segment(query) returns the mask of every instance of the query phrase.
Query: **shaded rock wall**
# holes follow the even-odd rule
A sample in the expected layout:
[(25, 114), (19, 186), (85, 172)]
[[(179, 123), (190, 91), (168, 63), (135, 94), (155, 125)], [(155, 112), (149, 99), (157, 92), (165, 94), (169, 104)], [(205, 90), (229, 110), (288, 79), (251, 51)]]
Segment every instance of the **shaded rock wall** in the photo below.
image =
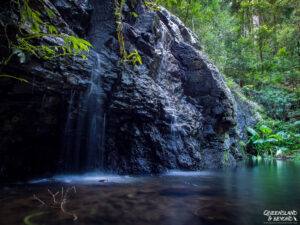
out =
[[(20, 64), (17, 57), (13, 57), (11, 63), (4, 69), (3, 73), (8, 74), (27, 79), (29, 83), (20, 82), (14, 79), (6, 78), (1, 77), (0, 84), (0, 160), (0, 178), (12, 180), (42, 175), (50, 175), (57, 171), (57, 166), (60, 159), (61, 141), (67, 116), (67, 112), (71, 91), (76, 89), (77, 94), (76, 99), (79, 93), (85, 90), (87, 86), (84, 79), (90, 76), (93, 63), (79, 58), (73, 58), (67, 57), (46, 61), (38, 59), (34, 57), (27, 57), (25, 64)], [(71, 27), (62, 17), (52, 3), (44, 1), (58, 16), (54, 21), (55, 25), (61, 33), (75, 35)], [(7, 52), (7, 43), (2, 29), (0, 35), (0, 42), (1, 54)], [(44, 44), (55, 44), (60, 42), (59, 38), (43, 39)], [(7, 9), (9, 1), (0, 5), (1, 13), (8, 13)]]
[[(163, 9), (157, 13), (148, 10), (139, 3), (134, 7), (128, 5), (124, 13), (124, 27), (125, 41), (128, 49), (132, 51), (135, 47), (142, 56), (144, 64), (138, 68), (126, 65), (120, 66), (120, 70), (114, 91), (110, 95), (108, 107), (105, 109), (107, 114), (106, 153), (106, 168), (121, 173), (151, 173), (162, 172), (167, 169), (180, 169), (193, 170), (210, 167), (219, 167), (229, 164), (233, 164), (240, 159), (241, 154), (231, 154), (231, 151), (236, 151), (236, 146), (225, 146), (225, 136), (236, 124), (236, 116), (234, 100), (221, 75), (215, 67), (200, 50), (199, 42), (189, 29), (185, 27), (179, 19)], [(138, 19), (132, 18), (130, 11), (136, 11), (139, 15)], [(228, 154), (228, 162), (224, 162), (224, 154)]]
[[(169, 169), (195, 170), (205, 168), (212, 168), (233, 165), (242, 158), (238, 145), (237, 114), (235, 101), (218, 70), (201, 51), (199, 42), (192, 32), (184, 26), (180, 20), (164, 9), (157, 12), (150, 11), (140, 2), (127, 1), (123, 11), (124, 32), (126, 48), (130, 53), (136, 48), (142, 57), (143, 65), (135, 66), (119, 61), (119, 45), (116, 39), (116, 28), (113, 2), (109, 0), (72, 1), (62, 0), (54, 0), (48, 3), (58, 15), (56, 22), (62, 32), (76, 34), (89, 40), (94, 46), (88, 61), (75, 58), (63, 58), (48, 62), (31, 58), (26, 64), (19, 66), (12, 64), (6, 69), (9, 74), (22, 74), (31, 81), (29, 85), (14, 80), (2, 79), (1, 88), (0, 135), (3, 137), (0, 144), (1, 153), (0, 166), (0, 174), (5, 177), (12, 176), (25, 177), (29, 175), (38, 175), (62, 171), (69, 162), (73, 160), (71, 151), (63, 155), (66, 137), (70, 142), (76, 132), (76, 121), (80, 113), (85, 113), (81, 103), (83, 94), (91, 84), (90, 79), (97, 55), (100, 60), (97, 70), (101, 79), (101, 105), (102, 109), (100, 118), (105, 118), (105, 128), (104, 157), (104, 168), (111, 172), (136, 174), (147, 173), (159, 173)], [(80, 139), (84, 142), (89, 132), (81, 131)], [(65, 129), (66, 121), (73, 124), (67, 134)], [(78, 158), (84, 157), (85, 148), (81, 148)], [(131, 15), (132, 10), (139, 14), (137, 19)], [(85, 164), (78, 167), (83, 172)], [(240, 110), (246, 109), (248, 105), (244, 105)]]

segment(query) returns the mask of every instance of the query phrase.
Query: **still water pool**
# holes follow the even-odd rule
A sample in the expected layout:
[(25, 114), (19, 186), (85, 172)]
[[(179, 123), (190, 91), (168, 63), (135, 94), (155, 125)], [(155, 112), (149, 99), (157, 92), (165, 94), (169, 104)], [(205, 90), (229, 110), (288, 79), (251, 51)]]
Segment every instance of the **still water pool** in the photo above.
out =
[[(80, 176), (57, 176), (51, 179), (36, 180), (25, 184), (16, 184), (0, 187), (0, 224), (11, 225), (17, 224), (40, 225), (62, 224), (83, 225), (173, 225), (228, 224), (247, 225), (268, 223), (268, 217), (263, 214), (267, 210), (280, 210), (297, 212), (299, 214), (291, 216), (293, 221), (285, 224), (300, 224), (300, 194), (300, 161), (259, 160), (246, 162), (240, 167), (233, 169), (210, 170), (195, 172), (172, 171), (160, 176), (142, 176), (138, 177), (91, 174)], [(55, 202), (50, 192), (54, 195), (59, 192), (55, 197)], [(76, 187), (68, 190), (68, 195), (65, 194), (69, 187)], [(276, 222), (272, 224), (284, 224)]]

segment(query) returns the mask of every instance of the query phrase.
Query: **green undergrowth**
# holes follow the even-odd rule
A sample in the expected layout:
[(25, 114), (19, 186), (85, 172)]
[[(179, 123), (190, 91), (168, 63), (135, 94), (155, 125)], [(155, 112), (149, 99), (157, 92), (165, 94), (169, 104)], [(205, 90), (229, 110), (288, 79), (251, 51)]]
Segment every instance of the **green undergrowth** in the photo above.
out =
[[(248, 155), (269, 158), (289, 158), (300, 159), (300, 121), (296, 119), (299, 117), (299, 108), (294, 106), (298, 104), (295, 93), (289, 93), (282, 90), (273, 89), (269, 87), (264, 90), (260, 90), (250, 85), (242, 88), (230, 77), (224, 76), (226, 84), (231, 90), (237, 98), (247, 103), (252, 110), (257, 111), (253, 113), (259, 113), (261, 120), (254, 128), (247, 127), (249, 138), (247, 142), (241, 142), (240, 145)], [(269, 92), (274, 93), (273, 92), (277, 93), (272, 96)], [(253, 93), (253, 92), (257, 93), (255, 99)], [(227, 158), (224, 154), (224, 160)], [(260, 104), (256, 104), (257, 101)]]
[(250, 137), (247, 143), (248, 147), (251, 146), (253, 155), (269, 158), (292, 158), (299, 159), (300, 155), (300, 134), (299, 130), (300, 126), (300, 121), (290, 122), (285, 122), (268, 118), (258, 123), (254, 128), (246, 127)]

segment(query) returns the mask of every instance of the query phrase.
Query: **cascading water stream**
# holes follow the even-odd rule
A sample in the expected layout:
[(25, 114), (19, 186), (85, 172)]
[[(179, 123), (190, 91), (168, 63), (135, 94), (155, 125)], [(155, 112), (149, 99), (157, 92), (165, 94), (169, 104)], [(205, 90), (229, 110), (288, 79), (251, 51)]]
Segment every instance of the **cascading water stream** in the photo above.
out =
[(74, 98), (75, 93), (72, 93), (69, 103), (68, 117), (65, 129), (65, 137), (63, 141), (62, 159), (61, 159), (63, 170), (69, 172), (88, 171), (101, 170), (103, 169), (105, 138), (105, 114), (103, 117), (102, 104), (103, 93), (101, 83), (100, 58), (100, 54), (95, 54), (95, 62), (89, 80), (85, 81), (89, 84), (89, 87), (85, 93), (80, 93), (77, 104), (75, 103)]
[(166, 110), (168, 111), (171, 116), (170, 130), (171, 132), (171, 143), (174, 150), (178, 149), (177, 148), (177, 136), (178, 126), (177, 128), (178, 121), (177, 116), (175, 110), (176, 108), (173, 102), (171, 101), (169, 96), (165, 95), (165, 98), (167, 102), (167, 106), (168, 106)]
[(105, 138), (106, 122), (106, 113), (104, 113), (102, 123), (102, 131), (101, 146), (101, 156), (100, 154), (101, 160), (101, 164), (100, 164), (103, 170), (104, 160), (105, 144)]
[(86, 163), (87, 169), (103, 169), (102, 158), (102, 128), (101, 124), (105, 121), (102, 120), (102, 99), (103, 93), (101, 85), (101, 80), (99, 68), (100, 66), (100, 56), (96, 53), (96, 61), (95, 66), (92, 71), (91, 78), (91, 82), (88, 94), (86, 98), (88, 105), (88, 126), (87, 135), (88, 139), (87, 150), (87, 158)]
[[(88, 172), (103, 171), (105, 144), (106, 115), (103, 109), (103, 104), (104, 94), (101, 80), (101, 76), (105, 70), (101, 65), (106, 59), (102, 59), (106, 57), (96, 52), (100, 53), (108, 42), (111, 37), (112, 32), (115, 32), (115, 19), (111, 19), (113, 13), (114, 5), (113, 1), (108, 1), (90, 0), (88, 2), (93, 9), (90, 16), (89, 24), (89, 28), (87, 32), (87, 39), (94, 46), (88, 58), (93, 61), (92, 71), (89, 78), (81, 82), (90, 84), (85, 92), (76, 93), (72, 104), (68, 113), (68, 120), (66, 126), (65, 136), (63, 140), (63, 145), (61, 161), (61, 165), (63, 172), (70, 172), (74, 173), (79, 172)], [(104, 22), (106, 27), (103, 27)]]
[(169, 41), (167, 40), (168, 36), (166, 32), (167, 29), (163, 29), (160, 44), (161, 45), (157, 47), (161, 50), (161, 62), (159, 67), (157, 80), (161, 87), (161, 92), (164, 96), (165, 101), (166, 99), (167, 106), (165, 109), (169, 114), (171, 117), (171, 121), (170, 126), (171, 136), (170, 138), (171, 140), (172, 147), (175, 151), (177, 148), (177, 120), (176, 107), (172, 98), (172, 93), (175, 90), (169, 91), (166, 83), (167, 81), (167, 68), (166, 68), (168, 57), (168, 53), (164, 50), (169, 47)]

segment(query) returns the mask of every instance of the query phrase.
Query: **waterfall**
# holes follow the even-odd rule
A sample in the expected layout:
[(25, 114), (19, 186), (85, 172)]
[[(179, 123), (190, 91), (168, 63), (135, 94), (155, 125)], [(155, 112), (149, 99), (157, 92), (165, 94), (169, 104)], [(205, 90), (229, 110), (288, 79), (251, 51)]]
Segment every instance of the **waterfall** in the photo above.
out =
[[(174, 100), (175, 99), (171, 97), (174, 93), (174, 89), (168, 85), (168, 68), (165, 66), (168, 65), (168, 51), (166, 51), (170, 46), (170, 42), (168, 39), (168, 29), (166, 29), (168, 28), (162, 29), (162, 35), (160, 40), (158, 43), (157, 49), (160, 49), (161, 60), (160, 65), (158, 71), (157, 81), (161, 88), (161, 93), (166, 101), (166, 105), (167, 107), (165, 109), (171, 117), (170, 128), (170, 142), (172, 146), (172, 147), (175, 151), (177, 148), (177, 121), (176, 106)], [(160, 26), (165, 26), (162, 22)]]
[(173, 101), (171, 101), (169, 95), (168, 97), (164, 91), (165, 98), (167, 102), (167, 107), (165, 110), (169, 113), (171, 117), (170, 130), (170, 142), (172, 146), (172, 147), (175, 151), (177, 148), (177, 141), (178, 121), (176, 111), (176, 107)]
[(104, 113), (102, 123), (102, 132), (101, 147), (101, 156), (100, 154), (101, 160), (101, 167), (103, 170), (104, 160), (105, 144), (105, 137), (106, 121), (106, 113)]
[(75, 100), (75, 92), (72, 92), (69, 103), (68, 115), (65, 128), (65, 133), (62, 145), (63, 146), (62, 153), (61, 162), (63, 170), (69, 172), (103, 170), (105, 138), (105, 120), (106, 115), (103, 116), (102, 104), (103, 94), (101, 83), (100, 56), (99, 54), (95, 54), (94, 64), (92, 69), (90, 78), (86, 81), (89, 85), (88, 89), (83, 93), (77, 94), (77, 103)]

